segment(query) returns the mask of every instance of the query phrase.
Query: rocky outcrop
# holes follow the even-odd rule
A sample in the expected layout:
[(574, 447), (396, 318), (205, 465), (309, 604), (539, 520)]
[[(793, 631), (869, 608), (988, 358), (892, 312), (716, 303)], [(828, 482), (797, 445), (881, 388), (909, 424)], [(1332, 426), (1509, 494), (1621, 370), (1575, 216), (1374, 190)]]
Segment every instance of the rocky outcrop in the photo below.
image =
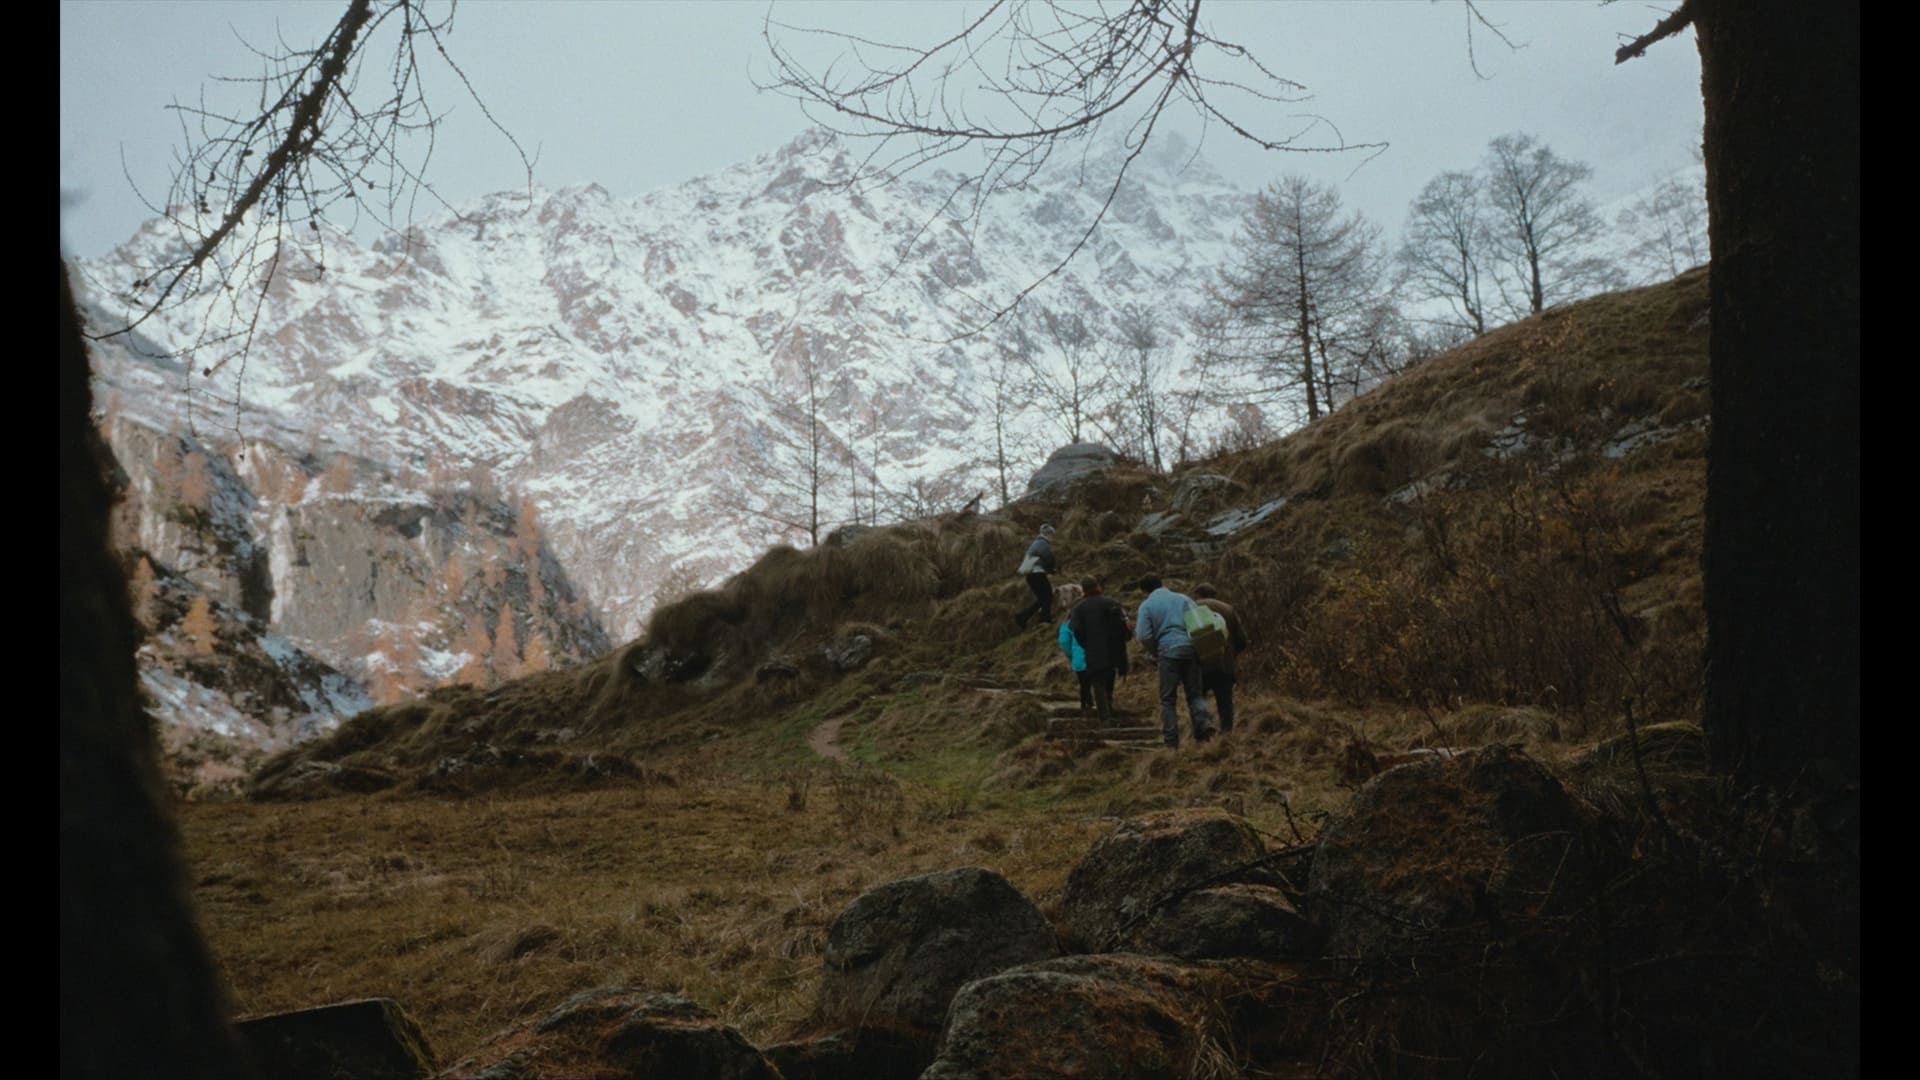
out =
[(1590, 899), (1597, 884), (1596, 854), (1605, 850), (1595, 830), (1552, 774), (1520, 752), (1497, 743), (1465, 755), (1431, 758), (1389, 769), (1365, 784), (1324, 829), (1314, 856), (1307, 904), (1328, 933), (1329, 954), (1375, 957), (1431, 948), (1437, 943), (1499, 937), (1510, 921), (1571, 911)]
[(888, 883), (863, 893), (836, 918), (828, 930), (815, 1021), (820, 1028), (878, 1025), (936, 1036), (955, 992), (966, 983), (1016, 965), (1055, 956), (1059, 950), (1052, 927), (1038, 909), (998, 873), (978, 867), (964, 867)]
[(1287, 959), (1315, 956), (1323, 932), (1301, 914), (1284, 890), (1255, 884), (1231, 884), (1193, 891), (1158, 911), (1136, 937), (1141, 948), (1192, 960), (1241, 957)]
[(1180, 1080), (1199, 1075), (1233, 1075), (1233, 1061), (1223, 1047), (1229, 1038), (1228, 1021), (1219, 1004), (1239, 982), (1228, 970), (1130, 955), (1068, 957), (1011, 970), (969, 984), (955, 997), (936, 1059), (923, 1075), (923, 1080), (991, 1080), (1101, 1077), (1105, 1080)]
[(115, 455), (122, 496), (114, 517), (114, 540), (131, 576), (137, 615), (148, 631), (140, 656), (141, 679), (162, 727), (169, 771), (183, 791), (226, 787), (264, 755), (327, 729), (362, 708), (458, 679), (469, 682), (599, 656), (611, 643), (544, 542), (532, 513), (471, 492), (430, 494), (399, 490), (391, 473), (371, 463), (336, 455), (328, 464), (255, 439), (223, 448), (181, 434), (163, 433), (124, 415), (112, 415), (101, 424)]
[(1074, 946), (1087, 951), (1149, 947), (1140, 935), (1166, 906), (1179, 902), (1188, 892), (1236, 882), (1274, 886), (1280, 882), (1258, 864), (1266, 849), (1256, 833), (1242, 820), (1221, 812), (1180, 811), (1122, 822), (1095, 844), (1070, 873), (1061, 905), (1062, 933)]
[(234, 1023), (260, 1076), (286, 1080), (335, 1080), (343, 1076), (360, 1080), (421, 1080), (432, 1075), (435, 1063), (423, 1031), (412, 1017), (392, 998), (370, 998), (293, 1011), (239, 1019)]
[(829, 640), (820, 647), (820, 653), (823, 660), (836, 672), (850, 672), (864, 666), (873, 655), (873, 639), (866, 634), (854, 634)]
[(721, 1023), (711, 1012), (683, 996), (610, 986), (572, 996), (537, 1021), (512, 1028), (491, 1040), (481, 1051), (437, 1075), (439, 1080), (570, 1080), (581, 1077), (620, 1077), (632, 1080), (781, 1080), (780, 1075), (737, 1030)]
[(1076, 479), (1102, 470), (1114, 464), (1116, 459), (1112, 451), (1101, 444), (1083, 442), (1069, 444), (1054, 451), (1043, 466), (1032, 475), (1026, 487), (1026, 494), (1030, 495), (1062, 487)]
[(770, 1045), (764, 1050), (767, 1060), (779, 1070), (782, 1080), (846, 1080), (857, 1077), (863, 1080), (914, 1080), (921, 1075), (932, 1057), (934, 1043), (924, 1031), (904, 1031), (877, 1025), (864, 1026), (833, 1031), (819, 1036)]

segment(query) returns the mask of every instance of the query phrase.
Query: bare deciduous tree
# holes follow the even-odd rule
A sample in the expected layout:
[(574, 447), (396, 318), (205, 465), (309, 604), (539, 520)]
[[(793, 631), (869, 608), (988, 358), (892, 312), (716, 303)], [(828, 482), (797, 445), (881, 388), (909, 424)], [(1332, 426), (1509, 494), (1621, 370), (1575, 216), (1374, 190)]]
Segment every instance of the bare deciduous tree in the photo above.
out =
[(1031, 321), (1036, 325), (1031, 333), (1024, 324), (1015, 328), (1013, 349), (1028, 373), (1023, 387), (1040, 406), (1043, 414), (1072, 443), (1082, 442), (1095, 413), (1102, 406), (1109, 376), (1102, 364), (1095, 329), (1082, 314), (1040, 308)]
[(1705, 188), (1678, 175), (1668, 175), (1617, 215), (1615, 225), (1635, 239), (1628, 256), (1645, 284), (1670, 278), (1708, 261), (1707, 210)]
[(1113, 390), (1104, 426), (1116, 451), (1135, 456), (1156, 471), (1165, 471), (1162, 449), (1169, 420), (1166, 399), (1172, 367), (1167, 335), (1152, 312), (1138, 304), (1126, 304), (1119, 312), (1115, 328), (1119, 340), (1104, 356), (1108, 384)]
[(1487, 231), (1485, 195), (1477, 178), (1471, 172), (1448, 171), (1430, 180), (1411, 203), (1398, 258), (1402, 273), (1401, 286), (1413, 301), (1445, 301), (1454, 316), (1453, 323), (1477, 335), (1486, 332), (1486, 305), (1483, 295), (1483, 274), (1490, 239)]
[(981, 415), (987, 426), (990, 448), (984, 463), (993, 473), (1002, 506), (1011, 502), (1011, 474), (1028, 463), (1033, 454), (1022, 420), (1032, 401), (1023, 388), (1027, 376), (1019, 333), (1014, 333), (998, 345), (986, 371), (986, 398)]
[(1495, 282), (1506, 306), (1515, 318), (1542, 311), (1548, 306), (1621, 284), (1620, 272), (1612, 263), (1594, 253), (1594, 244), (1606, 227), (1581, 188), (1592, 175), (1591, 166), (1562, 158), (1529, 134), (1517, 133), (1497, 137), (1490, 142), (1483, 169), (1493, 250), (1500, 260)]
[(754, 425), (752, 457), (742, 475), (753, 475), (760, 483), (728, 504), (732, 508), (750, 513), (787, 531), (805, 534), (810, 546), (819, 544), (823, 525), (831, 527), (833, 520), (823, 504), (830, 470), (838, 460), (850, 457), (835, 439), (823, 415), (827, 394), (819, 364), (809, 355), (798, 364), (799, 394), (792, 399), (771, 401), (773, 424)]

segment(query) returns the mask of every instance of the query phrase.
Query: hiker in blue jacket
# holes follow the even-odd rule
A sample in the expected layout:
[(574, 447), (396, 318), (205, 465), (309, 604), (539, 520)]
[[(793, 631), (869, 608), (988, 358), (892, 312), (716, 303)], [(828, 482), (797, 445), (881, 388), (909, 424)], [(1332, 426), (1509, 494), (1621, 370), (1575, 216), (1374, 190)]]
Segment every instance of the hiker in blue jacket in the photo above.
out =
[(1015, 614), (1015, 621), (1022, 630), (1036, 613), (1046, 622), (1050, 622), (1053, 604), (1053, 595), (1049, 575), (1058, 568), (1050, 542), (1055, 530), (1051, 524), (1042, 524), (1036, 537), (1030, 545), (1017, 572), (1025, 577), (1035, 597), (1034, 602)]
[(1157, 575), (1149, 575), (1140, 581), (1141, 588), (1149, 594), (1137, 610), (1135, 636), (1149, 657), (1157, 661), (1159, 676), (1159, 697), (1163, 742), (1169, 748), (1177, 747), (1179, 740), (1175, 697), (1184, 687), (1194, 742), (1206, 742), (1214, 733), (1203, 686), (1201, 665), (1187, 632), (1183, 616), (1194, 604), (1187, 596), (1165, 588)]

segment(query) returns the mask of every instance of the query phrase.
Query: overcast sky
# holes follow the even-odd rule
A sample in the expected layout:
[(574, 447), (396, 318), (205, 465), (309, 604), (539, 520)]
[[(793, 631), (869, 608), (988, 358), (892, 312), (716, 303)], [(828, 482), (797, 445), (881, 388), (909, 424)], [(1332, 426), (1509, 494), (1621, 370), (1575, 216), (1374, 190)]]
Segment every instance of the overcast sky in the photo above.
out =
[[(1469, 63), (1466, 9), (1454, 0), (1326, 3), (1306, 0), (1214, 0), (1202, 9), (1216, 36), (1247, 45), (1271, 71), (1304, 85), (1310, 101), (1269, 107), (1275, 131), (1313, 115), (1335, 124), (1347, 143), (1388, 143), (1378, 156), (1258, 152), (1218, 129), (1206, 135), (1202, 153), (1237, 182), (1253, 189), (1291, 171), (1338, 185), (1347, 201), (1396, 234), (1413, 193), (1437, 171), (1474, 166), (1492, 136), (1523, 130), (1596, 169), (1592, 194), (1603, 203), (1690, 163), (1702, 120), (1698, 55), (1690, 32), (1622, 66), (1611, 61), (1617, 44), (1653, 27), (1664, 7), (1624, 0), (1606, 6), (1587, 0), (1480, 1), (1480, 8), (1519, 48), (1511, 49), (1481, 29)], [(630, 197), (721, 169), (777, 147), (808, 126), (796, 103), (753, 86), (768, 73), (761, 32), (765, 1), (467, 0), (447, 45), (495, 115), (538, 160), (534, 181), (547, 188), (594, 182)], [(94, 257), (126, 239), (146, 216), (121, 167), (155, 199), (164, 191), (180, 129), (167, 102), (196, 100), (212, 75), (252, 75), (258, 68), (240, 41), (316, 43), (338, 17), (344, 3), (217, 0), (62, 0), (60, 42), (62, 232), (67, 251)], [(429, 96), (452, 115), (441, 132), (429, 179), (454, 203), (522, 182), (514, 156), (442, 66), (428, 65)], [(954, 28), (981, 0), (783, 3), (772, 6), (781, 21), (842, 29), (889, 40), (927, 41)]]

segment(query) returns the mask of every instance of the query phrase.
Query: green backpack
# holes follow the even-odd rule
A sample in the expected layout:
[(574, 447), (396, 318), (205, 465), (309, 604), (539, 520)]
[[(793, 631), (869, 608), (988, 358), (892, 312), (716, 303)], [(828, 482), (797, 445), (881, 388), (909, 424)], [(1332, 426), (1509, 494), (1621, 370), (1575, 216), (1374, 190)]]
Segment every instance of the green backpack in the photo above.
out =
[(1218, 668), (1225, 664), (1229, 655), (1229, 643), (1228, 632), (1224, 617), (1218, 612), (1204, 605), (1195, 603), (1185, 611), (1183, 617), (1184, 625), (1198, 657), (1205, 667)]

